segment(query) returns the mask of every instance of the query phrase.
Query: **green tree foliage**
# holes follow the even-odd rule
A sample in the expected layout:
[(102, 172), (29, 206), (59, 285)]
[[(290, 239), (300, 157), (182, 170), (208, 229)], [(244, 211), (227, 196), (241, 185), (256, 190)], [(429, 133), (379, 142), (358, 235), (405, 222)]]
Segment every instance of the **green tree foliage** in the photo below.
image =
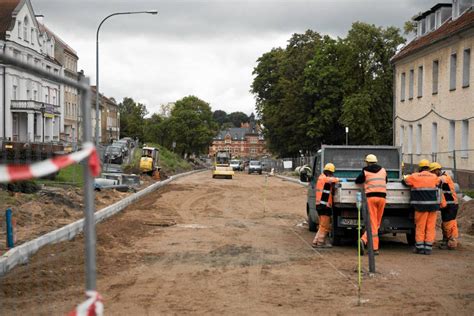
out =
[(227, 128), (232, 127), (241, 127), (241, 123), (245, 123), (250, 121), (250, 118), (245, 113), (237, 111), (238, 112), (233, 112), (229, 114), (222, 110), (217, 110), (213, 112), (213, 119), (215, 120), (219, 127), (219, 129)]
[(334, 39), (328, 36), (321, 37), (317, 32), (307, 31), (303, 34), (295, 34), (289, 39), (286, 49), (276, 48), (262, 55), (258, 60), (253, 72), (255, 77), (251, 87), (256, 99), (256, 108), (261, 122), (265, 128), (265, 134), (271, 150), (281, 156), (294, 155), (299, 149), (315, 151), (322, 144), (344, 144), (344, 126), (350, 126), (351, 143), (366, 144), (389, 144), (391, 139), (392, 79), (393, 74), (390, 59), (395, 53), (396, 47), (404, 41), (396, 28), (390, 27), (385, 29), (364, 23), (355, 22), (345, 39)]
[(137, 103), (131, 98), (125, 97), (119, 105), (120, 121), (120, 137), (126, 137), (126, 136), (135, 138), (144, 139), (144, 131), (143, 124), (144, 118), (148, 113), (146, 108), (144, 104)]
[(217, 110), (213, 112), (213, 118), (219, 126), (220, 127), (225, 123), (229, 122), (228, 118), (228, 114), (225, 111), (221, 110)]
[(198, 154), (206, 152), (212, 141), (213, 136), (217, 133), (218, 126), (213, 118), (211, 109), (208, 103), (194, 96), (187, 96), (182, 99), (177, 101), (171, 112), (170, 118), (171, 136), (176, 143), (176, 151), (183, 155), (193, 153)]
[(234, 127), (241, 127), (241, 123), (247, 123), (249, 122), (249, 118), (245, 113), (241, 112), (233, 112), (228, 115), (228, 120), (232, 123)]

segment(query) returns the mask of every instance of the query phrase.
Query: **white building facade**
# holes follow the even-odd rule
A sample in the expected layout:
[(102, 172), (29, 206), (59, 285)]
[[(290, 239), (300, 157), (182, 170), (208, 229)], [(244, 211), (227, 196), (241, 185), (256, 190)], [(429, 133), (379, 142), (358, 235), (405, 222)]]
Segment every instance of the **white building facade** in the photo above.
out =
[[(59, 84), (39, 77), (33, 74), (9, 65), (0, 65), (0, 138), (8, 140), (23, 142), (59, 142), (60, 136), (64, 131), (62, 112), (64, 114), (63, 87)], [(31, 4), (29, 0), (19, 0), (15, 7), (11, 6), (11, 2), (0, 4), (0, 8), (3, 12), (11, 10), (11, 20), (7, 29), (0, 30), (0, 49), (6, 54), (19, 60), (41, 68), (54, 74), (64, 76), (64, 69), (55, 59), (55, 40), (46, 33), (41, 31)]]
[(474, 64), (473, 60), (474, 40), (474, 0), (454, 0), (450, 3), (441, 3), (422, 13), (414, 19), (417, 25), (417, 34), (414, 40), (401, 49), (392, 59), (395, 68), (394, 97), (394, 143), (402, 148), (405, 164), (417, 164), (419, 160), (425, 158), (431, 161), (438, 161), (444, 168), (456, 170), (457, 181), (464, 187), (474, 187)]

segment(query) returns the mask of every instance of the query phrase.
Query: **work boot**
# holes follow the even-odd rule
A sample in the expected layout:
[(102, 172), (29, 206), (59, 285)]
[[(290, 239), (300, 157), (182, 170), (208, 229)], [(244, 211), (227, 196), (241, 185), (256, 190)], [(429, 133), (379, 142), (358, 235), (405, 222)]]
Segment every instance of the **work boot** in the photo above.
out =
[(451, 238), (447, 241), (446, 248), (450, 250), (454, 250), (456, 249), (458, 245), (458, 241), (454, 238)]
[(425, 249), (421, 248), (414, 247), (416, 248), (413, 249), (413, 253), (418, 254), (425, 254)]
[(432, 254), (432, 250), (426, 249), (424, 251), (425, 256), (426, 255), (431, 255)]
[(447, 246), (448, 241), (444, 236), (443, 239), (439, 241), (438, 242), (438, 248), (440, 249), (444, 249), (442, 250), (448, 249)]
[(359, 240), (360, 244), (360, 254), (363, 256), (365, 253), (365, 245), (362, 239)]
[(378, 256), (379, 254), (379, 250), (374, 250), (374, 255)]

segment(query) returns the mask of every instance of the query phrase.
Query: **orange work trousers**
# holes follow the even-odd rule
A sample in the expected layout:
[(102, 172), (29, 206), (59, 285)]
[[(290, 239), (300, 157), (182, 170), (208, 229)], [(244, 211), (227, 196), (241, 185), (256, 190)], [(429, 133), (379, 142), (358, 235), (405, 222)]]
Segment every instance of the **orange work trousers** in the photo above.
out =
[(319, 215), (319, 227), (313, 241), (313, 244), (321, 244), (325, 243), (326, 238), (329, 233), (331, 230), (330, 216), (326, 215)]
[(418, 248), (430, 250), (432, 249), (433, 242), (435, 241), (436, 234), (436, 230), (437, 211), (421, 211), (415, 210), (415, 221), (416, 231), (415, 235), (416, 247)]
[[(370, 221), (372, 234), (373, 246), (374, 251), (379, 249), (379, 240), (378, 231), (380, 227), (383, 215), (386, 202), (386, 199), (381, 197), (367, 197), (367, 203), (368, 211), (370, 215)], [(365, 232), (361, 238), (366, 246), (368, 242), (367, 232)]]

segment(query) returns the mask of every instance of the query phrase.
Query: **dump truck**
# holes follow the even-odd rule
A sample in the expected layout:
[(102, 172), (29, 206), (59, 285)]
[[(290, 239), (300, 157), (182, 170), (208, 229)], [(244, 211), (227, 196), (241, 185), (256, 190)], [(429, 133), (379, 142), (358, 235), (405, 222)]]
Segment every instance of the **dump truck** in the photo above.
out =
[(215, 178), (220, 177), (232, 179), (232, 178), (234, 174), (233, 168), (230, 166), (231, 156), (230, 152), (225, 150), (220, 150), (215, 153), (214, 158), (214, 164), (212, 172), (212, 177)]
[(369, 153), (377, 156), (380, 165), (386, 169), (388, 178), (387, 189), (386, 205), (379, 233), (406, 234), (408, 244), (414, 244), (415, 235), (414, 216), (414, 211), (410, 204), (410, 188), (402, 184), (402, 171), (401, 148), (390, 146), (345, 146), (323, 145), (317, 153), (312, 166), (312, 174), (305, 180), (309, 182), (308, 189), (306, 211), (309, 231), (317, 231), (318, 217), (316, 207), (316, 193), (315, 189), (317, 180), (322, 171), (325, 164), (330, 162), (336, 165), (335, 177), (348, 179), (347, 181), (336, 184), (333, 193), (332, 236), (334, 246), (340, 244), (343, 238), (350, 238), (354, 239), (357, 235), (357, 225), (358, 211), (356, 205), (356, 193), (363, 190), (363, 185), (357, 185), (354, 181), (365, 165), (364, 159)]
[(160, 168), (159, 165), (159, 149), (158, 149), (154, 147), (150, 147), (144, 146), (142, 149), (142, 153), (141, 155), (139, 167), (141, 172), (144, 173), (148, 174), (151, 176), (157, 176), (159, 173)]

